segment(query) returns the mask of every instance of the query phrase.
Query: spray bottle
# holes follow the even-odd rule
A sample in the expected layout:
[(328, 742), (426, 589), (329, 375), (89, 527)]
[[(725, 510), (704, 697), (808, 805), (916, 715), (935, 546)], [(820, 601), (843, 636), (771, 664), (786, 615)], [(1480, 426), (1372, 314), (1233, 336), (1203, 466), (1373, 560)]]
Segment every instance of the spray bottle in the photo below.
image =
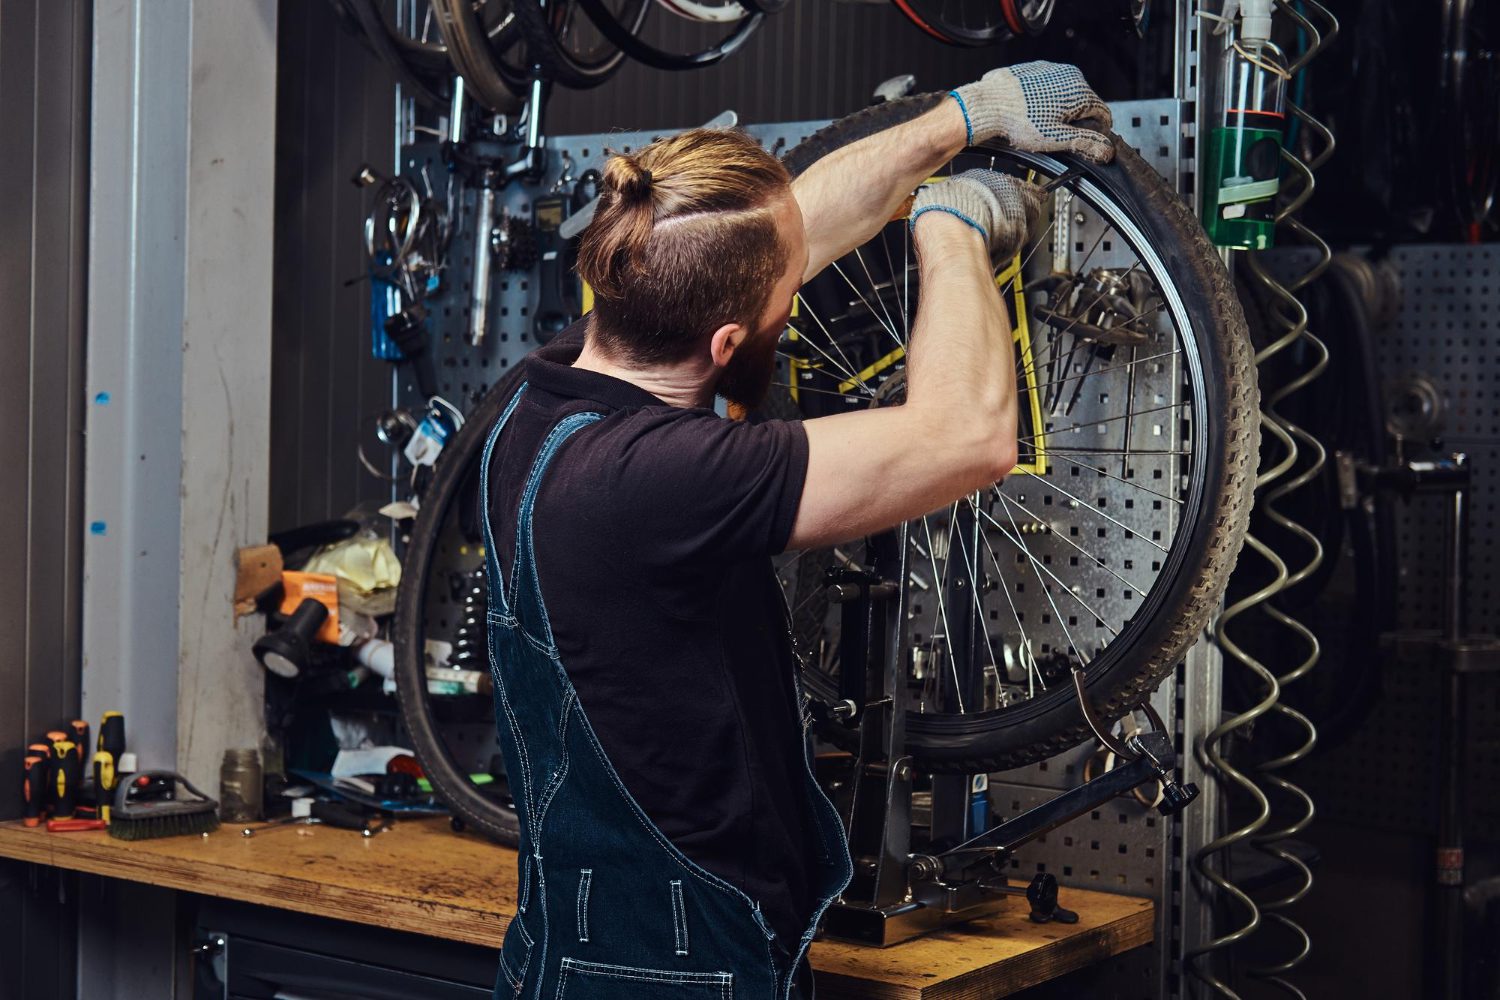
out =
[(1270, 3), (1247, 0), (1241, 4), (1242, 17), (1226, 58), (1223, 96), (1225, 109), (1220, 124), (1210, 132), (1202, 187), (1204, 227), (1215, 245), (1241, 249), (1267, 250), (1274, 242), (1275, 198), (1279, 188), (1282, 140), (1286, 121), (1285, 89), (1289, 75), (1284, 54), (1270, 39)]

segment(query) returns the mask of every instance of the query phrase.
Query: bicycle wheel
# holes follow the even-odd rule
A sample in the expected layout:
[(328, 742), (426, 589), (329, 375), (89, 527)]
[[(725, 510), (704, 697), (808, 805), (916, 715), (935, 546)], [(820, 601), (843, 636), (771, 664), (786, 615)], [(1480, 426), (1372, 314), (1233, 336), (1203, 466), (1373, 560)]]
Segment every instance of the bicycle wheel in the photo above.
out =
[(520, 383), (518, 366), (499, 379), (482, 397), (440, 455), (403, 553), (403, 577), (391, 626), (399, 706), (416, 755), (433, 786), (456, 816), (491, 839), (514, 847), (519, 841), (520, 829), (506, 784), (478, 785), (469, 778), (480, 761), (469, 759), (480, 735), (466, 727), (483, 726), (482, 746), (492, 743), (496, 714), (472, 696), (432, 695), (429, 690), (427, 667), (428, 639), (452, 639), (456, 655), (479, 628), (477, 653), (485, 662), (473, 668), (489, 671), (484, 615), (483, 540), (478, 485), (483, 447), (489, 432)]
[(601, 33), (633, 59), (653, 68), (670, 71), (690, 70), (715, 64), (739, 49), (758, 28), (766, 15), (760, 11), (754, 11), (735, 22), (733, 27), (717, 42), (697, 52), (687, 53), (671, 52), (644, 41), (640, 36), (638, 29), (633, 30), (609, 11), (604, 0), (577, 0)]
[(749, 11), (736, 0), (657, 0), (660, 5), (676, 15), (695, 21), (707, 23), (734, 23), (749, 15)]
[[(544, 78), (571, 88), (585, 89), (601, 85), (620, 67), (625, 56), (618, 40), (605, 24), (632, 37), (642, 29), (654, 0), (598, 0), (597, 5), (586, 6), (571, 0), (513, 0), (513, 8), (525, 37), (528, 61), (540, 68)], [(580, 6), (588, 16), (579, 17)]]
[(331, 0), (332, 6), (344, 22), (359, 34), (366, 47), (391, 68), (410, 94), (424, 104), (439, 105), (445, 101), (449, 82), (445, 58), (436, 64), (425, 58), (409, 58), (398, 43), (403, 34), (387, 23), (377, 8), (376, 0)]
[(1052, 16), (1055, 0), (891, 0), (917, 26), (928, 34), (950, 44), (965, 46), (983, 46), (1025, 35), (1038, 35), (1045, 29)]
[[(454, 71), (463, 78), (465, 88), (493, 113), (509, 115), (523, 108), (527, 80), (518, 80), (505, 72), (504, 53), (517, 47), (519, 32), (508, 9), (508, 0), (487, 0), (484, 20), (477, 14), (469, 0), (429, 0), (448, 57)], [(490, 26), (497, 12), (504, 10), (498, 23), (504, 30)]]
[[(1019, 766), (1074, 746), (1090, 736), (1070, 682), (1077, 666), (1095, 711), (1111, 722), (1141, 702), (1171, 670), (1216, 610), (1248, 520), (1258, 442), (1254, 370), (1244, 318), (1224, 268), (1189, 209), (1133, 149), (1117, 141), (1115, 162), (1102, 167), (1002, 148), (966, 150), (946, 168), (954, 172), (980, 165), (1057, 183), (1038, 236), (996, 275), (1012, 313), (1017, 347), (1021, 461), (1002, 484), (908, 525), (908, 691), (907, 750), (926, 771), (979, 773)], [(787, 385), (805, 416), (900, 399), (906, 340), (918, 298), (905, 220), (900, 219), (803, 289), (786, 359)], [(817, 587), (825, 567), (865, 563), (858, 545), (818, 557), (794, 556), (782, 567), (810, 694), (832, 706), (837, 696), (838, 630)], [(785, 161), (795, 175), (829, 152), (936, 105), (938, 94), (881, 105), (831, 125), (791, 151)], [(828, 717), (820, 729), (834, 743), (852, 745), (857, 731)]]
[(1442, 11), (1442, 47), (1439, 92), (1445, 108), (1438, 119), (1448, 151), (1450, 196), (1459, 224), (1467, 229), (1481, 224), (1493, 216), (1500, 187), (1500, 14), (1493, 4), (1477, 3), (1473, 0), (1444, 0)]

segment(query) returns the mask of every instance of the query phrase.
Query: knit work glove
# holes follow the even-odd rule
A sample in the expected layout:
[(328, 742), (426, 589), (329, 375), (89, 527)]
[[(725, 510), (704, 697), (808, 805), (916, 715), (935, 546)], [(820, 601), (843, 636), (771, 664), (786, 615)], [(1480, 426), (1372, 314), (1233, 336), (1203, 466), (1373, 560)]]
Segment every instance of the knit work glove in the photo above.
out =
[(985, 169), (975, 169), (924, 187), (916, 195), (910, 215), (910, 223), (914, 229), (918, 217), (927, 212), (939, 211), (955, 216), (979, 231), (986, 241), (993, 260), (1009, 259), (1019, 251), (1039, 217), (1044, 193), (1039, 187), (1007, 174)]
[(1001, 137), (1021, 151), (1038, 152), (1068, 151), (1096, 163), (1107, 163), (1114, 155), (1113, 145), (1107, 136), (1069, 124), (1085, 119), (1096, 119), (1108, 126), (1113, 125), (1110, 111), (1089, 86), (1080, 71), (1072, 65), (1035, 61), (987, 72), (981, 79), (950, 92), (964, 112), (970, 145)]

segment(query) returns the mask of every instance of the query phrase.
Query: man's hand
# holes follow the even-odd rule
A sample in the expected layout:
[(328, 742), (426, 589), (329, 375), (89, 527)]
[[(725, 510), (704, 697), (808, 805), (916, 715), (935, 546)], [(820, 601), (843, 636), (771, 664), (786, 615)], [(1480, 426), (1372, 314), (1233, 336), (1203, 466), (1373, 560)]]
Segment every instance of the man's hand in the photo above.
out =
[(1004, 173), (985, 169), (975, 169), (927, 186), (918, 191), (909, 219), (914, 230), (920, 215), (935, 211), (955, 216), (977, 230), (985, 240), (992, 260), (1002, 260), (1014, 256), (1023, 245), (1040, 214), (1043, 192), (1039, 187)]
[(1086, 119), (1097, 119), (1108, 127), (1113, 122), (1109, 111), (1075, 66), (1039, 61), (990, 71), (978, 81), (960, 87), (951, 92), (965, 114), (970, 145), (1001, 137), (1019, 150), (1031, 152), (1069, 151), (1095, 163), (1107, 163), (1115, 154), (1109, 137), (1071, 124)]

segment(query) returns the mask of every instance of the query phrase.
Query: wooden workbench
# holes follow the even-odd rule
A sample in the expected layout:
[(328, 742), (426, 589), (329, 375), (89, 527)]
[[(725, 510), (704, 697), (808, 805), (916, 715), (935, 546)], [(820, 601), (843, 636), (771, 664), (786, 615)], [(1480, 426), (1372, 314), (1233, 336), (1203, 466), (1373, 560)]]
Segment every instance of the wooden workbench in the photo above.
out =
[[(237, 826), (206, 836), (123, 842), (100, 832), (50, 834), (15, 822), (0, 823), (0, 856), (165, 887), (498, 948), (516, 903), (516, 853), (475, 836), (453, 834), (445, 819), (403, 821), (374, 838), (332, 828), (282, 827), (245, 839)], [(892, 1000), (973, 1000), (1002, 997), (1152, 941), (1154, 908), (1149, 900), (1069, 888), (1062, 901), (1081, 916), (1077, 925), (1032, 924), (1021, 899), (1002, 916), (881, 950), (820, 940), (810, 951), (820, 997)]]

